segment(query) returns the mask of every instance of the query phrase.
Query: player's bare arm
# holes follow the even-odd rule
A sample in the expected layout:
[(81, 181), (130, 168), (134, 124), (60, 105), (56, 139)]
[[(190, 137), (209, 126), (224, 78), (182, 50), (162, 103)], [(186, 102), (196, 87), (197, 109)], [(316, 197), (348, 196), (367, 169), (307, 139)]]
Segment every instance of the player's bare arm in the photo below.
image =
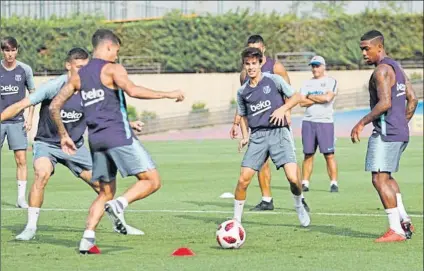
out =
[(127, 93), (131, 97), (141, 99), (176, 99), (176, 103), (184, 100), (184, 95), (182, 91), (178, 90), (167, 92), (153, 90), (145, 87), (136, 85), (128, 78), (128, 74), (126, 70), (122, 65), (118, 64), (111, 64), (106, 68), (108, 69), (106, 72), (111, 74), (113, 80), (116, 85)]
[[(280, 75), (289, 85), (290, 83), (290, 79), (288, 75), (287, 71), (282, 63), (278, 62), (275, 62), (273, 69), (274, 74)], [(289, 125), (291, 124), (291, 110), (288, 110), (286, 113), (286, 118)], [(288, 98), (285, 95), (284, 98), (284, 99), (286, 103)]]
[(319, 94), (315, 95), (315, 94), (306, 95), (306, 98), (314, 102), (314, 103), (318, 103), (323, 104), (328, 103), (332, 101), (336, 95), (333, 91), (328, 91), (324, 94)]
[(362, 118), (361, 122), (364, 126), (370, 123), (379, 117), (388, 110), (391, 106), (391, 86), (393, 85), (395, 78), (395, 74), (392, 68), (388, 65), (379, 65), (375, 73), (374, 79), (376, 83), (377, 94), (379, 100), (376, 106), (372, 110), (369, 114)]
[(29, 98), (27, 97), (20, 101), (11, 105), (4, 110), (1, 114), (0, 119), (1, 121), (5, 121), (10, 119), (14, 117), (20, 112), (25, 109), (32, 106)]
[[(34, 114), (35, 106), (31, 105), (30, 104), (28, 111), (28, 116), (26, 120), (25, 121), (24, 125), (25, 129), (27, 132), (31, 130), (32, 126), (32, 123)], [(33, 93), (35, 90), (36, 89), (32, 89), (28, 90), (29, 94)]]
[[(236, 107), (235, 118), (234, 116), (233, 124), (230, 130), (230, 138), (233, 139), (238, 135), (238, 133), (237, 131), (241, 121), (241, 117), (242, 116), (238, 115), (238, 110)], [(240, 74), (239, 80), (240, 78), (240, 84), (242, 85), (245, 80), (246, 76), (246, 71), (247, 70), (243, 69)]]
[(247, 117), (239, 115), (240, 121), (240, 126), (242, 133), (242, 138), (239, 143), (239, 152), (246, 146), (249, 140), (248, 122)]
[(409, 123), (415, 112), (418, 102), (415, 92), (409, 79), (406, 75), (405, 72), (404, 74), (406, 81), (406, 101), (407, 99), (406, 108), (406, 117)]
[(58, 129), (58, 133), (61, 137), (68, 136), (66, 129), (62, 121), (60, 114), (60, 109), (64, 106), (65, 102), (69, 99), (80, 86), (80, 80), (79, 75), (76, 73), (71, 75), (71, 77), (68, 82), (64, 85), (56, 97), (52, 101), (49, 107), (51, 117)]
[(388, 110), (390, 109), (391, 105), (391, 87), (394, 83), (395, 79), (395, 74), (392, 68), (388, 65), (382, 64), (377, 67), (375, 72), (373, 78), (376, 84), (376, 88), (377, 94), (379, 101), (369, 114), (368, 114), (359, 121), (352, 130), (351, 135), (351, 139), (353, 143), (359, 142), (359, 136), (365, 126), (379, 117)]
[(300, 93), (295, 92), (291, 97), (287, 99), (284, 105), (274, 111), (271, 115), (270, 122), (276, 125), (280, 126), (284, 124), (284, 117), (287, 111), (291, 109), (300, 103), (301, 97)]

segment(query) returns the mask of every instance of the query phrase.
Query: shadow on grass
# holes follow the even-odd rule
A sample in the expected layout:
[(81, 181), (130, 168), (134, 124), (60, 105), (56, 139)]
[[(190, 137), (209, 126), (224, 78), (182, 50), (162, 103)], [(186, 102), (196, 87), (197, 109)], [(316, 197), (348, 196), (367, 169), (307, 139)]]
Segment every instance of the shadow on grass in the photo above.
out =
[[(255, 225), (267, 227), (283, 227), (292, 228), (295, 230), (299, 230), (309, 232), (317, 232), (337, 236), (342, 236), (358, 238), (374, 239), (380, 237), (379, 235), (371, 233), (357, 231), (349, 228), (343, 227), (339, 227), (332, 225), (317, 225), (311, 224), (308, 228), (304, 228), (296, 224), (286, 224), (264, 223), (250, 220), (248, 221), (243, 221), (243, 225)], [(222, 217), (216, 218), (202, 216), (182, 215), (178, 215), (177, 217), (184, 219), (203, 221), (204, 223), (211, 224), (213, 223), (217, 226), (227, 218)]]

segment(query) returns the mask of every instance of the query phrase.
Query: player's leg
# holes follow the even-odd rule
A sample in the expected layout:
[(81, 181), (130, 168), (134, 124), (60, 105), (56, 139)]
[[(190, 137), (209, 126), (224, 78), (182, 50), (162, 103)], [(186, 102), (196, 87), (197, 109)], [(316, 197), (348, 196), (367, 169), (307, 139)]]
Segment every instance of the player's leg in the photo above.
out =
[(303, 147), (304, 159), (302, 165), (302, 188), (304, 192), (309, 191), (309, 187), (310, 179), (313, 169), (314, 154), (315, 154), (317, 146), (317, 140), (316, 136), (315, 123), (308, 121), (302, 121), (302, 143)]
[(397, 207), (396, 192), (392, 187), (390, 177), (391, 172), (395, 172), (397, 169), (397, 165), (396, 161), (398, 155), (394, 153), (401, 147), (400, 142), (383, 142), (379, 134), (375, 133), (369, 138), (366, 160), (366, 165), (365, 169), (372, 172), (372, 182), (379, 195), (382, 203), (388, 216), (389, 224), (390, 228), (384, 235), (376, 240), (376, 242), (386, 242), (403, 241), (406, 239), (405, 234), (401, 226), (400, 213)]
[[(105, 208), (109, 215), (113, 217), (117, 228), (120, 228), (121, 233), (127, 234), (130, 228), (125, 221), (123, 212), (128, 205), (133, 202), (144, 198), (156, 192), (161, 186), (160, 177), (154, 162), (149, 154), (140, 142), (140, 141), (134, 138), (131, 145), (114, 148), (108, 151), (108, 153), (116, 165), (122, 177), (131, 176), (137, 176), (137, 182), (130, 187), (124, 194), (117, 198), (106, 203)], [(143, 232), (139, 231), (139, 234), (144, 234)]]
[(81, 254), (98, 254), (101, 252), (95, 244), (95, 232), (96, 228), (102, 217), (104, 213), (104, 206), (109, 200), (113, 199), (116, 189), (116, 180), (108, 180), (108, 182), (100, 181), (100, 190), (98, 195), (90, 207), (89, 212), (86, 223), (86, 228), (84, 232), (83, 237), (80, 242), (79, 250)]
[(334, 123), (316, 123), (317, 140), (320, 151), (324, 156), (326, 161), (327, 166), (327, 170), (330, 180), (330, 192), (338, 192), (337, 171), (337, 165), (335, 157), (335, 144), (334, 127)]
[(79, 251), (83, 254), (98, 254), (101, 252), (95, 244), (95, 230), (103, 215), (106, 202), (110, 201), (114, 197), (116, 189), (116, 178), (117, 168), (111, 157), (106, 152), (100, 151), (91, 153), (93, 165), (92, 179), (100, 181), (100, 191), (96, 198), (90, 206), (89, 213), (86, 222), (86, 229), (80, 242)]
[(267, 132), (262, 131), (258, 131), (253, 133), (250, 137), (250, 142), (244, 155), (241, 165), (241, 171), (239, 179), (235, 190), (234, 211), (234, 218), (241, 222), (241, 219), (245, 202), (247, 188), (251, 180), (255, 173), (259, 171), (264, 165), (268, 159)]
[(241, 222), (245, 201), (246, 199), (247, 189), (251, 181), (251, 180), (256, 172), (255, 170), (249, 167), (243, 167), (242, 165), (240, 174), (235, 191), (234, 208), (234, 213), (233, 218), (238, 221)]
[(258, 177), (259, 185), (262, 194), (262, 198), (261, 202), (254, 207), (249, 210), (254, 211), (259, 211), (272, 210), (274, 209), (273, 200), (271, 193), (271, 188), (270, 184), (271, 180), (271, 170), (269, 164), (269, 158), (258, 173)]
[[(34, 160), (33, 164), (35, 177), (29, 194), (29, 198), (28, 217), (27, 224), (23, 232), (16, 236), (16, 239), (24, 241), (30, 240), (34, 238), (36, 233), (40, 210), (44, 200), (44, 191), (50, 177), (54, 169), (55, 160), (53, 158), (51, 159), (47, 156), (42, 156), (39, 149), (39, 144), (34, 143)], [(40, 152), (37, 155), (37, 149)]]
[(310, 224), (310, 217), (304, 205), (306, 204), (305, 200), (302, 194), (302, 188), (298, 173), (299, 169), (297, 163), (294, 142), (288, 129), (284, 127), (271, 132), (269, 143), (269, 148), (270, 156), (278, 170), (283, 166), (286, 177), (289, 182), (295, 204), (295, 208), (301, 225), (305, 227)]
[(16, 164), (16, 176), (18, 187), (18, 197), (17, 201), (16, 206), (20, 208), (27, 208), (28, 205), (25, 199), (27, 180), (27, 169), (26, 154), (26, 150), (28, 146), (27, 135), (25, 130), (23, 126), (23, 122), (16, 123), (6, 124), (8, 144), (9, 144), (9, 149), (14, 151), (14, 155)]
[(407, 213), (403, 203), (402, 196), (400, 189), (396, 180), (390, 174), (390, 181), (389, 183), (396, 194), (397, 208), (399, 212), (401, 223), (402, 228), (404, 231), (407, 239), (411, 239), (412, 235), (414, 231), (415, 230), (413, 225), (411, 219)]
[(99, 194), (100, 190), (100, 182), (98, 181), (91, 181), (92, 177), (92, 171), (90, 170), (82, 170), (80, 174), (79, 173), (79, 178), (80, 178), (88, 185), (98, 194)]

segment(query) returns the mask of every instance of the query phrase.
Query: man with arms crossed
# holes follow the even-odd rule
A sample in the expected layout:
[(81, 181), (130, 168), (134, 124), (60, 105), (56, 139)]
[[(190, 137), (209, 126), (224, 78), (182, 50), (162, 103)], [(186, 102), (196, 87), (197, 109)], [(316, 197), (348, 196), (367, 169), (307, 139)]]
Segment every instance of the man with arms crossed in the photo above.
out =
[[(241, 126), (243, 139), (240, 141), (239, 150), (249, 143), (248, 148), (244, 156), (241, 167), (241, 172), (235, 192), (234, 209), (234, 220), (241, 221), (247, 188), (256, 172), (260, 170), (270, 156), (277, 169), (283, 167), (295, 201), (295, 208), (302, 226), (307, 227), (310, 223), (310, 217), (303, 204), (301, 184), (298, 175), (298, 169), (294, 147), (294, 141), (285, 118), (285, 113), (300, 102), (300, 94), (295, 92), (287, 82), (280, 76), (261, 72), (262, 52), (256, 48), (246, 48), (242, 54), (242, 59), (249, 78), (237, 92), (238, 112), (241, 119)], [(289, 98), (284, 102), (283, 94)], [(249, 138), (248, 126), (252, 130)]]
[(367, 64), (376, 66), (369, 82), (369, 88), (371, 112), (362, 118), (351, 131), (351, 138), (353, 143), (359, 142), (359, 136), (366, 124), (373, 123), (374, 129), (369, 139), (366, 157), (365, 170), (371, 172), (372, 182), (379, 195), (388, 217), (389, 223), (389, 230), (374, 242), (390, 242), (403, 241), (410, 238), (414, 229), (404, 207), (399, 187), (392, 174), (398, 171), (400, 158), (409, 141), (409, 130), (408, 123), (414, 114), (418, 101), (408, 78), (399, 63), (388, 57), (385, 51), (383, 34), (376, 30), (371, 30), (361, 37), (360, 46), (364, 58)]
[[(35, 88), (32, 69), (28, 65), (16, 60), (19, 46), (17, 40), (12, 37), (6, 37), (0, 41), (3, 58), (0, 67), (0, 86), (1, 94), (0, 113), (8, 106), (20, 100), (25, 97), (25, 89), (28, 89), (29, 93), (33, 92)], [(19, 112), (14, 118), (1, 122), (1, 139), (0, 152), (7, 135), (9, 149), (14, 151), (14, 155), (17, 168), (16, 173), (18, 188), (18, 196), (16, 204), (17, 208), (29, 208), (25, 199), (27, 179), (27, 169), (26, 152), (28, 144), (27, 137), (27, 132), (31, 129), (34, 110), (33, 105), (29, 109), (27, 121), (24, 117), (23, 111)]]
[[(262, 201), (254, 207), (249, 210), (253, 211), (258, 211), (273, 210), (274, 207), (270, 184), (271, 178), (271, 171), (269, 165), (269, 159), (258, 173), (258, 180), (262, 195)], [(284, 66), (280, 63), (276, 62), (272, 59), (267, 57), (263, 57), (263, 62), (261, 68), (262, 73), (276, 74), (280, 76), (290, 85), (290, 80), (286, 70)], [(257, 48), (264, 54), (265, 50), (266, 50), (263, 38), (259, 35), (253, 35), (248, 38), (247, 43), (247, 47)], [(233, 125), (230, 131), (230, 136), (233, 140), (237, 135), (237, 130), (240, 124), (240, 118), (236, 111), (236, 113)], [(244, 68), (240, 74), (240, 84), (243, 85), (248, 79), (247, 73)], [(288, 110), (286, 114), (286, 118), (290, 126), (290, 116), (290, 110)]]
[[(80, 243), (79, 252), (85, 254), (99, 254), (100, 250), (95, 244), (95, 230), (105, 210), (113, 218), (116, 228), (123, 233), (127, 232), (127, 225), (124, 218), (123, 211), (130, 203), (145, 198), (159, 189), (161, 185), (159, 174), (153, 161), (148, 153), (129, 128), (124, 92), (132, 97), (142, 99), (174, 99), (178, 102), (183, 100), (184, 96), (181, 91), (163, 92), (155, 91), (136, 85), (130, 80), (124, 67), (119, 64), (115, 64), (121, 44), (120, 40), (112, 31), (105, 29), (98, 29), (92, 37), (93, 57), (86, 66), (80, 69), (78, 73), (72, 73), (71, 77), (52, 102), (50, 106), (51, 115), (58, 128), (62, 148), (66, 153), (74, 154), (76, 149), (75, 144), (66, 131), (60, 115), (60, 111), (66, 101), (78, 90), (82, 98), (82, 102), (89, 135), (89, 142), (93, 164), (93, 173), (92, 180), (100, 180), (100, 193), (90, 208), (85, 230)], [(121, 196), (113, 200), (116, 189), (116, 177), (118, 169), (122, 176), (135, 176), (139, 180)]]
[(330, 192), (338, 192), (337, 173), (337, 166), (335, 158), (335, 137), (334, 133), (333, 106), (335, 98), (337, 94), (337, 82), (333, 77), (328, 77), (325, 73), (325, 61), (323, 57), (319, 56), (314, 56), (309, 63), (312, 67), (313, 78), (305, 82), (301, 89), (302, 99), (300, 103), (301, 107), (306, 107), (305, 114), (302, 123), (302, 140), (304, 156), (302, 171), (303, 178), (302, 185), (303, 192), (309, 191), (309, 183), (313, 168), (313, 161), (317, 146), (319, 146), (320, 151), (324, 156), (326, 161), (328, 174), (330, 178)]
[[(99, 191), (99, 182), (90, 182), (92, 173), (92, 163), (88, 149), (84, 145), (83, 135), (86, 128), (83, 109), (81, 105), (81, 99), (79, 95), (74, 95), (66, 103), (61, 111), (61, 116), (66, 126), (68, 132), (78, 147), (75, 155), (71, 156), (63, 152), (60, 147), (60, 140), (56, 127), (51, 119), (48, 107), (61, 88), (67, 81), (72, 71), (76, 72), (89, 61), (89, 55), (86, 50), (79, 48), (73, 48), (68, 52), (65, 64), (68, 73), (51, 80), (41, 86), (33, 93), (27, 97), (5, 109), (1, 114), (1, 120), (7, 120), (12, 118), (27, 107), (34, 106), (41, 103), (39, 123), (37, 132), (33, 146), (35, 179), (29, 195), (28, 222), (23, 232), (16, 237), (16, 239), (25, 241), (33, 239), (35, 237), (40, 210), (44, 199), (44, 190), (50, 178), (54, 173), (55, 165), (59, 163), (69, 168), (72, 173), (83, 180), (88, 184), (98, 193)], [(140, 234), (141, 232), (131, 227), (130, 234)]]

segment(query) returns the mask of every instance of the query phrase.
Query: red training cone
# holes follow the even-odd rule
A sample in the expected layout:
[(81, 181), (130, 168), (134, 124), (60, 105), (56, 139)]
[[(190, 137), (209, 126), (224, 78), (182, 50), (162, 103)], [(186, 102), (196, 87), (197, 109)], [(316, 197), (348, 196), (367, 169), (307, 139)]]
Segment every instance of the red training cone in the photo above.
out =
[(172, 253), (172, 256), (195, 256), (195, 254), (191, 249), (183, 247), (179, 248)]

